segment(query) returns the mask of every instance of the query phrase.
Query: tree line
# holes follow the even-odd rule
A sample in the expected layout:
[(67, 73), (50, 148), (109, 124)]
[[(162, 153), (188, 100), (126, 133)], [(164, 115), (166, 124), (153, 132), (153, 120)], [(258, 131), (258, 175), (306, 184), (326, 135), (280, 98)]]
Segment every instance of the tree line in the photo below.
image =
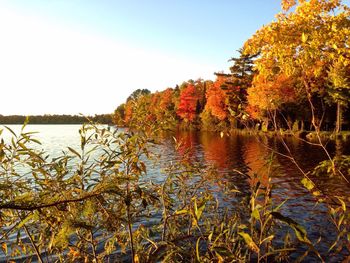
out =
[[(104, 124), (112, 124), (112, 118), (111, 114), (100, 114), (92, 116), (70, 115), (38, 115), (28, 116), (29, 120), (29, 124), (82, 124), (88, 122), (88, 120), (99, 123)], [(8, 116), (0, 115), (0, 124), (22, 124), (26, 121), (27, 116), (21, 115), (10, 115)]]
[(118, 125), (128, 125), (137, 107), (145, 108), (146, 119), (160, 124), (165, 121), (173, 127), (179, 125), (184, 128), (198, 128), (206, 130), (219, 129), (234, 129), (247, 127), (265, 130), (271, 129), (310, 130), (314, 129), (342, 131), (350, 128), (349, 108), (350, 94), (350, 63), (349, 38), (350, 32), (349, 7), (341, 1), (299, 1), (297, 6), (295, 0), (282, 1), (283, 12), (276, 16), (276, 20), (261, 28), (245, 42), (239, 53), (239, 57), (230, 59), (232, 63), (229, 74), (215, 73), (216, 81), (199, 79), (186, 81), (176, 87), (153, 93), (146, 89), (137, 89), (126, 101), (115, 110), (113, 120)]

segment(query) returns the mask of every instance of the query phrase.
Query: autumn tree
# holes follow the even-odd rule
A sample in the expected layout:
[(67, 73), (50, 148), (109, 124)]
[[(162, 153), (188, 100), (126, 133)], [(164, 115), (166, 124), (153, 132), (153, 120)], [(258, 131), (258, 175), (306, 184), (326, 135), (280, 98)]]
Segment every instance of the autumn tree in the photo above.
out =
[[(350, 57), (349, 48), (350, 22), (349, 18), (350, 12), (348, 7), (339, 0), (322, 0), (300, 1), (293, 11), (291, 8), (296, 4), (296, 1), (285, 0), (281, 2), (284, 12), (277, 15), (277, 20), (265, 26), (259, 30), (245, 43), (244, 50), (245, 54), (253, 54), (260, 53), (259, 57), (255, 60), (256, 68), (263, 79), (264, 78), (274, 77), (276, 73), (285, 75), (293, 78), (297, 81), (295, 94), (299, 95), (299, 98), (303, 98), (309, 103), (312, 114), (312, 118), (311, 122), (316, 129), (320, 128), (322, 118), (318, 117), (316, 111), (315, 102), (318, 100), (324, 101), (326, 97), (330, 97), (334, 98), (334, 103), (337, 103), (337, 98), (343, 97), (342, 94), (346, 87), (339, 89), (332, 79), (332, 70), (329, 70), (339, 61), (348, 61)], [(327, 88), (328, 83), (334, 84)], [(335, 97), (332, 93), (338, 94)]]
[(150, 115), (153, 117), (149, 117), (156, 121), (158, 121), (162, 119), (162, 113), (159, 106), (161, 97), (161, 92), (158, 92), (157, 90), (157, 92), (150, 94), (150, 103), (148, 111), (148, 115)]
[(113, 123), (117, 125), (122, 125), (124, 124), (125, 112), (125, 105), (124, 103), (120, 105), (115, 109), (113, 116)]
[(329, 70), (329, 81), (330, 79), (329, 87), (329, 91), (328, 93), (332, 101), (336, 102), (337, 106), (336, 132), (341, 131), (342, 127), (342, 122), (343, 108), (348, 107), (350, 99), (350, 60), (340, 56), (339, 60), (333, 62)]
[(174, 92), (172, 88), (167, 88), (167, 89), (162, 92), (161, 92), (160, 96), (160, 100), (159, 105), (161, 110), (166, 111), (173, 111), (174, 109), (174, 103), (172, 98), (173, 96), (173, 92)]
[[(153, 121), (154, 119), (151, 111), (150, 110), (151, 100), (152, 96), (151, 92), (147, 89), (137, 89), (128, 97), (124, 107), (124, 123), (129, 126), (132, 125), (137, 125), (137, 119), (143, 117), (141, 118), (145, 118), (148, 120)], [(147, 112), (147, 116), (137, 116), (133, 114), (136, 112), (142, 112), (146, 114)]]
[(207, 102), (206, 97), (206, 93), (208, 86), (211, 82), (209, 81), (204, 80), (200, 78), (201, 79), (197, 79), (194, 83), (197, 93), (198, 99), (196, 109), (196, 114), (199, 115), (204, 109)]
[(150, 99), (150, 102), (148, 106), (148, 110), (147, 115), (149, 120), (156, 122), (158, 126), (164, 129), (173, 129), (176, 123), (175, 119), (176, 115), (174, 109), (175, 107), (173, 95), (173, 88), (167, 88), (166, 90), (159, 92), (158, 91), (154, 93), (149, 95)]
[(214, 83), (209, 86), (206, 92), (206, 98), (207, 102), (205, 106), (205, 111), (207, 111), (213, 115), (215, 117), (221, 121), (225, 120), (227, 118), (228, 110), (227, 112), (226, 97), (226, 93), (222, 88), (222, 86), (225, 82), (225, 77), (222, 75), (217, 75), (217, 79)]
[(292, 78), (284, 74), (277, 74), (272, 78), (268, 78), (263, 75), (257, 75), (254, 79), (252, 83), (252, 87), (248, 89), (248, 102), (251, 107), (250, 109), (252, 114), (256, 118), (265, 120), (265, 124), (267, 125), (268, 119), (275, 119), (274, 124), (276, 124), (276, 110), (282, 108), (283, 104), (290, 102), (294, 102), (295, 98), (294, 87), (294, 83)]
[(190, 122), (191, 123), (195, 120), (196, 116), (196, 112), (198, 100), (198, 93), (194, 85), (195, 84), (190, 83), (185, 87), (184, 87), (182, 91), (181, 91), (179, 103), (177, 110), (177, 115), (186, 122)]
[(132, 100), (130, 100), (126, 102), (125, 105), (124, 122), (127, 126), (129, 124), (132, 118), (133, 114), (133, 107), (134, 101)]

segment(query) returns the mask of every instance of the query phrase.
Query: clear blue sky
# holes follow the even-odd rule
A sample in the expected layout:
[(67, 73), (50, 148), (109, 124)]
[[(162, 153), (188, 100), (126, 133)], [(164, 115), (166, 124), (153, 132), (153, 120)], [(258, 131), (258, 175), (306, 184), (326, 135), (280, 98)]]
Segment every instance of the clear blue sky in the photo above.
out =
[(0, 105), (0, 114), (23, 114), (64, 113), (75, 114), (80, 112), (86, 114), (112, 112), (134, 89), (145, 88), (154, 91), (172, 87), (188, 79), (207, 78), (214, 79), (213, 71), (227, 71), (230, 64), (227, 62), (251, 35), (264, 24), (269, 23), (280, 10), (280, 0), (179, 0), (175, 1), (157, 0), (140, 1), (84, 0), (0, 0), (0, 32), (1, 36), (0, 51), (0, 74), (6, 77), (0, 79), (1, 92), (8, 98), (9, 103)]

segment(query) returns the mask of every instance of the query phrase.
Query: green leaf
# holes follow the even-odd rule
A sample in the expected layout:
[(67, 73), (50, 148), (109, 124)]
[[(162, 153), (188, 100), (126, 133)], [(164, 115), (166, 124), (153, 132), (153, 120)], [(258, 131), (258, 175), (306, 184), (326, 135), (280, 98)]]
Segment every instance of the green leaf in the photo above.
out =
[(339, 238), (337, 238), (337, 240), (332, 244), (328, 250), (328, 252), (332, 251), (337, 244), (338, 244)]
[(25, 127), (26, 127), (29, 122), (29, 116), (26, 116), (25, 120), (21, 129), (23, 131)]
[(68, 148), (72, 153), (76, 155), (81, 159), (81, 156), (77, 151), (70, 147), (68, 147)]
[(341, 202), (342, 209), (345, 213), (346, 210), (346, 205), (342, 198), (338, 196), (335, 197), (339, 200), (340, 204)]
[(40, 145), (42, 144), (39, 140), (31, 138), (30, 137), (30, 141)]
[(213, 230), (208, 236), (208, 240), (210, 243), (213, 235)]
[(202, 203), (198, 209), (197, 205), (197, 201), (195, 199), (194, 205), (196, 220), (199, 221), (204, 210), (205, 206), (205, 202), (203, 202), (203, 205)]
[(259, 253), (260, 249), (259, 248), (248, 233), (242, 232), (237, 233), (242, 237), (243, 237), (243, 238), (245, 242), (251, 250), (257, 253)]
[(34, 214), (30, 214), (25, 218), (18, 224), (16, 228), (19, 229), (22, 227), (30, 220), (34, 217)]
[(189, 213), (188, 212), (188, 210), (184, 209), (180, 210), (179, 210), (175, 212), (175, 215), (180, 215)]
[(199, 244), (201, 238), (200, 236), (197, 240), (196, 245), (196, 255), (198, 262), (202, 261), (200, 259)]
[(282, 202), (276, 207), (272, 210), (276, 212), (290, 199), (288, 197), (287, 199)]
[(251, 215), (252, 217), (258, 220), (260, 220), (260, 214), (258, 209), (256, 208), (252, 211)]
[(300, 225), (297, 222), (290, 218), (284, 216), (278, 212), (272, 212), (271, 215), (275, 218), (287, 224), (293, 229), (296, 236), (298, 240), (304, 243), (321, 259), (321, 257), (319, 253), (314, 247), (310, 240), (308, 239), (306, 230)]
[(274, 237), (274, 235), (271, 235), (267, 237), (261, 241), (261, 244), (265, 242), (267, 242), (271, 241)]
[(54, 236), (52, 244), (54, 246), (56, 246), (60, 248), (65, 248), (68, 246), (69, 242), (69, 238), (75, 231), (75, 229), (67, 222), (65, 222), (58, 233)]
[(275, 218), (287, 224), (292, 227), (295, 232), (296, 235), (299, 240), (304, 242), (308, 240), (306, 236), (306, 230), (295, 221), (293, 219), (284, 216), (278, 212), (272, 212), (271, 215)]
[(298, 238), (298, 240), (306, 243), (310, 243), (309, 239), (308, 239), (306, 234), (307, 234), (305, 229), (299, 225), (292, 225), (292, 227), (295, 233), (297, 238)]
[(8, 126), (4, 126), (9, 132), (13, 134), (16, 139), (17, 137), (17, 136), (15, 132), (10, 128)]
[(33, 193), (29, 192), (25, 192), (25, 193), (19, 195), (15, 197), (15, 201), (18, 202), (22, 203), (29, 202), (33, 201), (34, 200), (34, 196)]

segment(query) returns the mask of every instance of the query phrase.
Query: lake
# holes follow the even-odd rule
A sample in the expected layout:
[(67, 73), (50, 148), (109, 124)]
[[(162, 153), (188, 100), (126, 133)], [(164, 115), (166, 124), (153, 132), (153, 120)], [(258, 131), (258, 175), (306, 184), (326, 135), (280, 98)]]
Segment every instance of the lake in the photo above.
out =
[[(289, 154), (281, 142), (275, 138), (254, 137), (235, 135), (225, 135), (221, 137), (219, 133), (195, 132), (178, 132), (174, 134), (162, 135), (161, 140), (162, 144), (158, 145), (156, 151), (161, 155), (158, 164), (148, 167), (148, 176), (157, 181), (161, 181), (160, 171), (167, 163), (179, 159), (187, 151), (189, 155), (189, 162), (199, 163), (205, 166), (214, 166), (219, 172), (219, 177), (213, 180), (213, 184), (222, 184), (229, 183), (235, 185), (243, 194), (250, 190), (251, 179), (253, 174), (258, 174), (263, 182), (268, 180), (269, 175), (275, 187), (272, 192), (272, 198), (276, 204), (288, 199), (282, 208), (282, 213), (298, 222), (306, 228), (310, 240), (315, 243), (320, 237), (322, 241), (317, 248), (326, 252), (330, 243), (335, 237), (335, 231), (327, 216), (327, 208), (322, 204), (315, 205), (316, 198), (303, 187), (300, 182), (303, 176), (296, 166), (287, 158), (278, 153)], [(78, 149), (80, 145), (79, 129), (81, 125), (30, 125), (26, 127), (26, 131), (35, 131), (40, 132), (34, 136), (42, 142), (41, 147), (52, 156), (58, 156), (63, 150), (67, 151), (67, 146)], [(320, 147), (314, 146), (295, 138), (287, 138), (286, 143), (292, 155), (303, 170), (308, 171), (327, 157)], [(313, 178), (324, 192), (330, 195), (344, 195), (350, 198), (350, 187), (339, 178), (317, 177)], [(349, 143), (336, 144), (329, 142), (327, 148), (331, 154), (340, 153), (349, 154), (350, 147)], [(267, 164), (271, 157), (272, 149), (276, 151), (272, 163), (273, 168), (271, 174), (267, 175)], [(231, 200), (225, 196), (221, 196), (222, 202), (235, 206), (235, 200)], [(9, 125), (16, 132), (20, 132), (21, 125)], [(174, 136), (178, 142), (181, 142), (181, 146), (174, 150)], [(9, 133), (5, 131), (4, 138), (8, 137)]]

